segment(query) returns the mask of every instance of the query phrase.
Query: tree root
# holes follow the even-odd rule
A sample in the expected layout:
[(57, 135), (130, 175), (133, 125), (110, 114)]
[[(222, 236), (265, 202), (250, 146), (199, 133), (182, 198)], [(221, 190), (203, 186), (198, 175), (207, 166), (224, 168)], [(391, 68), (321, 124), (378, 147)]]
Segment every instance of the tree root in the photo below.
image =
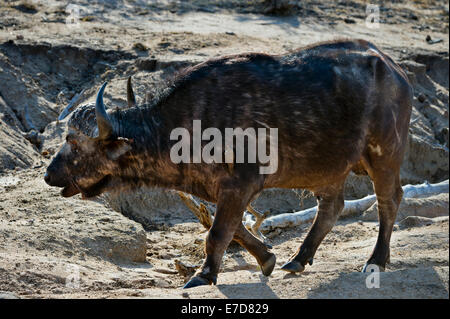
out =
[[(279, 214), (271, 217), (267, 217), (269, 212), (261, 213), (256, 210), (249, 204), (247, 207), (247, 212), (244, 213), (243, 223), (246, 228), (257, 237), (267, 244), (267, 239), (261, 232), (267, 232), (279, 228), (284, 228), (297, 226), (305, 223), (310, 222), (314, 219), (317, 212), (317, 206), (312, 208), (292, 213)], [(404, 192), (403, 198), (412, 198), (428, 196), (449, 192), (449, 181), (447, 180), (436, 184), (425, 183), (417, 185), (406, 185), (402, 187)], [(213, 215), (205, 205), (196, 201), (191, 195), (180, 192), (177, 192), (181, 199), (196, 216), (204, 227), (209, 230), (213, 222)], [(346, 200), (345, 205), (340, 217), (346, 217), (360, 214), (372, 206), (376, 201), (376, 195), (370, 195), (357, 200)]]
[[(308, 209), (292, 213), (281, 214), (265, 219), (259, 228), (259, 230), (265, 232), (270, 231), (276, 228), (283, 228), (297, 226), (312, 221), (315, 217), (317, 210), (317, 206)], [(428, 196), (449, 192), (449, 181), (447, 180), (436, 184), (431, 184), (427, 183), (416, 185), (406, 185), (401, 188), (404, 190), (403, 198), (412, 198)], [(372, 206), (376, 201), (376, 195), (370, 195), (357, 200), (346, 200), (345, 205), (340, 217), (346, 217), (360, 214)]]
[[(213, 221), (212, 213), (203, 203), (199, 203), (189, 194), (181, 192), (177, 192), (181, 199), (186, 205), (194, 214), (198, 218), (200, 222), (208, 231), (212, 225)], [(244, 213), (244, 220), (247, 220), (244, 224), (249, 231), (253, 233), (256, 237), (260, 238), (264, 243), (267, 243), (267, 239), (262, 234), (259, 230), (260, 226), (267, 217), (269, 213), (268, 211), (264, 213), (260, 213), (249, 204), (247, 207), (247, 212)], [(255, 221), (252, 220), (251, 216), (254, 216)]]

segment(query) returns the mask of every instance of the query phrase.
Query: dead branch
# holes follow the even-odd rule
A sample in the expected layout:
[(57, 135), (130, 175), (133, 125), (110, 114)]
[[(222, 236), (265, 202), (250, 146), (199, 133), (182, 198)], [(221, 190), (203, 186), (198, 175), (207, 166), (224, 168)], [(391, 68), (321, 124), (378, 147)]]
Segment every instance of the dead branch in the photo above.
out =
[[(212, 225), (213, 221), (212, 212), (202, 203), (198, 203), (191, 195), (181, 192), (177, 192), (181, 199), (186, 205), (194, 214), (199, 220), (202, 225), (208, 230), (209, 230)], [(261, 213), (256, 210), (249, 204), (247, 207), (247, 211), (250, 213), (244, 212), (244, 218), (247, 222), (243, 224), (246, 225), (247, 229), (252, 232), (255, 236), (260, 238), (263, 242), (267, 243), (267, 240), (262, 234), (259, 229), (263, 221), (266, 219), (269, 212)], [(255, 221), (250, 217), (254, 215)], [(250, 225), (250, 221), (252, 222)]]
[(212, 225), (213, 221), (213, 219), (210, 212), (206, 206), (202, 203), (198, 203), (191, 195), (181, 192), (178, 192), (178, 196), (179, 195), (181, 199), (186, 205), (194, 214), (199, 220), (202, 225), (208, 230), (209, 230)]
[[(270, 231), (276, 228), (284, 228), (296, 226), (313, 221), (317, 212), (317, 206), (304, 210), (292, 213), (281, 214), (267, 218), (269, 212), (261, 213), (256, 210), (249, 204), (243, 218), (244, 226), (256, 236), (266, 243), (268, 239), (261, 233)], [(411, 198), (428, 196), (443, 193), (449, 193), (449, 181), (447, 180), (440, 183), (434, 184), (425, 183), (418, 185), (407, 185), (403, 186), (404, 193), (403, 198)], [(196, 201), (191, 195), (180, 192), (177, 192), (181, 199), (196, 216), (204, 227), (209, 230), (213, 222), (212, 214), (205, 205)], [(357, 200), (346, 200), (345, 205), (340, 217), (343, 217), (360, 214), (372, 206), (376, 201), (376, 195), (370, 195)]]
[(249, 204), (247, 207), (247, 211), (252, 215), (255, 217), (255, 221), (252, 223), (248, 223), (249, 217), (248, 219), (248, 214), (244, 214), (244, 220), (247, 222), (244, 222), (244, 226), (257, 237), (258, 237), (265, 243), (267, 243), (267, 240), (265, 236), (261, 233), (259, 229), (264, 220), (268, 217), (269, 211), (262, 213), (256, 210)]
[(24, 123), (27, 130), (33, 130), (37, 131), (37, 130), (33, 123), (32, 119), (31, 119), (29, 114), (28, 105), (26, 104), (22, 112), (22, 118), (23, 118), (25, 123)]
[(86, 90), (84, 88), (79, 94), (75, 94), (74, 96), (66, 107), (61, 113), (58, 118), (58, 121), (62, 121), (65, 118), (74, 110), (81, 100)]
[[(314, 219), (317, 212), (317, 206), (315, 207), (293, 213), (282, 214), (271, 217), (264, 220), (259, 228), (259, 231), (267, 232), (276, 228), (284, 228), (296, 226), (312, 221)], [(410, 198), (430, 196), (432, 195), (449, 192), (449, 181), (447, 180), (440, 183), (434, 184), (425, 183), (418, 185), (406, 185), (402, 187), (404, 192), (403, 198)], [(372, 206), (376, 201), (376, 195), (370, 195), (361, 199), (355, 200), (346, 200), (345, 205), (340, 217), (343, 217), (360, 214)], [(255, 222), (247, 220), (246, 222), (251, 224), (245, 227), (252, 227)]]

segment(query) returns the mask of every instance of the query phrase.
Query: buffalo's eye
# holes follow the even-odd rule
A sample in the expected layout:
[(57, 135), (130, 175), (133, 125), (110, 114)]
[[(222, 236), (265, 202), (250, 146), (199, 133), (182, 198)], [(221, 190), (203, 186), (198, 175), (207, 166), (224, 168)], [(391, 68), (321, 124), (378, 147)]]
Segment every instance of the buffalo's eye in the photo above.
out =
[(75, 149), (78, 147), (78, 143), (75, 139), (71, 138), (68, 135), (66, 138), (66, 142), (71, 145), (72, 148)]

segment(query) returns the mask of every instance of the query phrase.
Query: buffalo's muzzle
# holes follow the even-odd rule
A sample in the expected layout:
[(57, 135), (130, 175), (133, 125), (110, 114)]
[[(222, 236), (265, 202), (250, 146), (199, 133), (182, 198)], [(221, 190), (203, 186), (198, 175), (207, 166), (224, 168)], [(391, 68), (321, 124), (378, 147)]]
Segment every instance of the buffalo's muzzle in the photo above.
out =
[(62, 169), (57, 166), (59, 165), (53, 165), (51, 164), (47, 169), (45, 174), (44, 177), (45, 182), (50, 186), (60, 187), (64, 187), (71, 183), (70, 182), (65, 175), (61, 173)]
[(66, 185), (62, 185), (59, 181), (58, 183), (57, 178), (55, 178), (55, 174), (51, 172), (47, 169), (46, 174), (45, 172), (44, 178), (45, 182), (50, 186), (53, 186), (62, 187)]
[(50, 185), (50, 176), (47, 171), (44, 176), (44, 179), (46, 183)]

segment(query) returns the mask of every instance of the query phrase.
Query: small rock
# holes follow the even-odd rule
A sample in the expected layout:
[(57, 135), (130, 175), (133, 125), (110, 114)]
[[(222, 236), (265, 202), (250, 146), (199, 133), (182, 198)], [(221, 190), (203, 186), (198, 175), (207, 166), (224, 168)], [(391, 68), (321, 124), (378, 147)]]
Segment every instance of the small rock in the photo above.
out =
[(182, 49), (172, 48), (174, 49), (170, 49), (168, 50), (176, 54), (183, 54), (184, 52), (184, 50)]
[(422, 93), (420, 93), (417, 98), (420, 103), (421, 103), (425, 102), (426, 98), (426, 96)]
[(426, 38), (426, 42), (429, 44), (434, 44), (438, 43), (443, 42), (443, 39), (432, 39), (430, 35), (427, 35)]
[(182, 262), (178, 260), (175, 260), (175, 266), (179, 274), (184, 277), (187, 278), (191, 277), (195, 272), (195, 270), (199, 267), (197, 266), (193, 266), (185, 264)]
[(419, 20), (419, 17), (413, 13), (410, 13), (409, 18), (413, 20), (417, 20), (415, 21)]
[(158, 45), (159, 47), (164, 48), (165, 48), (169, 47), (172, 43), (171, 42), (163, 41), (164, 42), (160, 42)]
[(11, 292), (0, 291), (0, 299), (20, 299), (17, 295)]
[(432, 224), (439, 220), (438, 219), (430, 218), (419, 216), (408, 216), (399, 222), (398, 224), (401, 229), (417, 227), (427, 226)]
[(63, 294), (63, 290), (59, 288), (56, 288), (51, 291), (55, 294)]
[(147, 51), (148, 49), (145, 45), (139, 42), (138, 43), (134, 43), (132, 48), (139, 51)]
[(164, 274), (177, 274), (178, 272), (178, 271), (166, 268), (157, 268), (153, 270), (156, 272), (158, 272)]
[(154, 285), (157, 287), (162, 288), (168, 288), (170, 287), (170, 283), (165, 280), (158, 278), (157, 277), (154, 281)]
[(50, 158), (51, 154), (51, 152), (47, 150), (43, 150), (41, 153), (42, 156), (46, 158)]
[(436, 135), (436, 139), (442, 144), (444, 145), (448, 145), (449, 137), (449, 128), (447, 127), (443, 127), (440, 132)]
[(136, 297), (142, 297), (143, 295), (143, 293), (139, 291), (131, 291), (129, 294), (129, 296)]
[(34, 14), (38, 12), (38, 11), (37, 7), (33, 4), (28, 2), (24, 2), (18, 5), (14, 6), (13, 7), (13, 8), (24, 13), (30, 14)]
[(350, 24), (354, 24), (357, 22), (353, 19), (349, 18), (345, 18), (344, 21), (345, 23)]
[(176, 256), (172, 255), (174, 254), (169, 253), (163, 253), (159, 255), (159, 258), (164, 259), (171, 259)]
[(204, 243), (204, 238), (197, 238), (194, 240), (194, 244), (199, 245), (200, 245)]
[(42, 138), (40, 134), (40, 133), (35, 130), (30, 130), (30, 131), (24, 134), (24, 136), (27, 140), (38, 148), (39, 148), (42, 142)]
[(152, 72), (153, 71), (156, 69), (156, 65), (157, 61), (156, 59), (140, 58), (139, 57), (136, 61), (136, 67), (140, 70)]
[(84, 22), (89, 22), (95, 20), (95, 17), (90, 15), (88, 16), (86, 16), (79, 19)]

